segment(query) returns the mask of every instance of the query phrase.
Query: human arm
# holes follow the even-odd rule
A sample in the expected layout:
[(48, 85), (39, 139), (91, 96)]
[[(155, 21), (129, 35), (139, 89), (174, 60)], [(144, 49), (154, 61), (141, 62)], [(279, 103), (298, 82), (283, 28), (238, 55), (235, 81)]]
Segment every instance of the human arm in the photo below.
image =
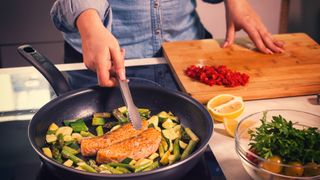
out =
[(115, 78), (110, 75), (111, 71), (115, 71), (122, 80), (127, 79), (125, 78), (124, 57), (124, 51), (121, 51), (117, 40), (107, 28), (102, 23), (96, 10), (92, 9), (88, 9), (81, 13), (77, 19), (76, 24), (79, 30), (81, 37), (82, 41), (83, 61), (87, 68), (91, 70), (96, 71), (98, 79), (99, 85), (104, 86), (114, 86), (116, 83)]
[(259, 17), (250, 6), (247, 0), (225, 0), (226, 14), (227, 28), (226, 37), (225, 41), (222, 47), (227, 47), (234, 43), (235, 36), (235, 32), (242, 29), (248, 34), (250, 38), (259, 50), (264, 53), (268, 54), (279, 53), (283, 53), (283, 42), (273, 39), (271, 35), (266, 28)]
[[(76, 49), (83, 54), (84, 59), (83, 60), (85, 65), (90, 69), (97, 72), (98, 81), (101, 86), (113, 86), (115, 83), (114, 77), (110, 79), (109, 70), (111, 70), (111, 59), (113, 64), (121, 79), (125, 79), (124, 67), (123, 66), (124, 62), (121, 58), (120, 48), (118, 43), (108, 29), (111, 29), (112, 17), (112, 13), (108, 1), (106, 0), (57, 0), (54, 4), (51, 10), (51, 15), (56, 28), (62, 31), (67, 42)], [(74, 39), (69, 39), (68, 37), (72, 37)]]

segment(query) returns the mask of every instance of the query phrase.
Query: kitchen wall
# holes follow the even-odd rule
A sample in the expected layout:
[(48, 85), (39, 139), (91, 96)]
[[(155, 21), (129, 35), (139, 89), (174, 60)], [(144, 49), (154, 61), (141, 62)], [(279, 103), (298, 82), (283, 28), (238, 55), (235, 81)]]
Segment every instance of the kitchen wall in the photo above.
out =
[[(205, 3), (201, 0), (197, 0), (198, 6), (198, 12), (204, 24), (208, 31), (212, 33), (215, 38), (225, 38), (226, 26), (225, 10), (224, 3), (215, 4), (211, 4)], [(272, 34), (275, 34), (279, 32), (279, 22), (280, 16), (281, 0), (247, 0), (260, 17), (267, 27)], [(246, 36), (246, 32), (241, 31), (237, 33), (238, 37), (242, 36)]]
[(50, 15), (50, 10), (54, 1), (50, 0), (1, 0), (0, 3), (0, 67), (7, 67), (24, 66), (29, 65), (17, 52), (17, 47), (22, 44), (30, 44), (44, 54), (55, 63), (63, 63), (63, 40), (60, 33), (56, 30), (51, 22)]
[[(63, 63), (63, 40), (60, 33), (54, 27), (51, 21), (49, 13), (52, 5), (54, 1), (50, 0), (0, 0), (0, 67), (7, 67), (24, 66), (29, 65), (17, 54), (16, 49), (19, 45), (27, 43), (32, 45), (55, 63)], [(320, 8), (320, 0), (291, 0), (289, 14), (289, 32), (306, 32), (320, 43)], [(224, 3), (214, 5), (202, 2), (202, 0), (197, 0), (198, 5), (197, 9), (202, 21), (207, 29), (213, 34), (215, 38), (225, 38), (225, 24)], [(275, 34), (279, 32), (279, 20), (280, 16), (281, 0), (248, 0), (259, 15), (271, 33)], [(236, 36), (245, 36), (245, 32), (239, 32)]]

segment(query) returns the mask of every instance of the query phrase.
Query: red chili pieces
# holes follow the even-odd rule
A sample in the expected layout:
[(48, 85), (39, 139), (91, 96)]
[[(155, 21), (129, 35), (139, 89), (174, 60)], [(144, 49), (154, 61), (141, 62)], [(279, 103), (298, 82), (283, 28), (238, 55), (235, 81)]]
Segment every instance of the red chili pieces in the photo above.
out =
[(247, 74), (234, 71), (233, 71), (229, 69), (225, 66), (223, 65), (215, 67), (216, 66), (200, 66), (192, 65), (186, 69), (185, 72), (186, 75), (201, 82), (211, 86), (216, 85), (222, 85), (228, 87), (234, 87), (242, 85), (243, 86), (247, 84), (249, 80), (249, 76)]

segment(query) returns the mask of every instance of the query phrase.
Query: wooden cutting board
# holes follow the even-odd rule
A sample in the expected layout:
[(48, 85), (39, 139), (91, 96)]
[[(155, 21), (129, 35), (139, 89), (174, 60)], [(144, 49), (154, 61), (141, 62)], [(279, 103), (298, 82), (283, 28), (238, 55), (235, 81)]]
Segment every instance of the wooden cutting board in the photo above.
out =
[[(219, 94), (226, 93), (241, 96), (246, 100), (262, 99), (292, 96), (316, 94), (320, 92), (320, 46), (313, 40), (305, 34), (299, 33), (294, 34), (289, 34), (275, 35), (274, 38), (281, 40), (285, 42), (285, 52), (281, 54), (265, 55), (254, 50), (251, 41), (247, 39), (238, 39), (235, 45), (229, 48), (221, 49), (218, 41), (212, 39), (208, 40), (200, 40), (163, 43), (164, 54), (181, 89), (202, 103), (206, 103), (211, 98)], [(235, 87), (209, 86), (194, 80), (188, 77), (184, 74), (184, 70), (189, 66), (194, 64), (213, 65), (224, 65), (233, 70), (247, 73), (250, 77), (249, 83), (245, 86)]]

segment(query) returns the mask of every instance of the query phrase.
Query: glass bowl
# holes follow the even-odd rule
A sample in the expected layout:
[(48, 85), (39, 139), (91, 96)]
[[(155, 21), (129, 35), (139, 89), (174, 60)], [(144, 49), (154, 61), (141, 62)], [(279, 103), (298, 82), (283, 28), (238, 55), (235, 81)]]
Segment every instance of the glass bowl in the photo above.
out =
[[(308, 166), (294, 166), (286, 164), (281, 163), (279, 164), (273, 163), (257, 155), (249, 150), (250, 136), (248, 132), (249, 129), (255, 131), (258, 126), (259, 128), (262, 124), (260, 120), (263, 116), (264, 112), (255, 113), (244, 118), (240, 121), (236, 129), (235, 136), (235, 144), (236, 152), (238, 155), (244, 168), (251, 177), (256, 180), (272, 180), (301, 179), (320, 179), (320, 165), (318, 164), (312, 169)], [(300, 129), (308, 127), (315, 127), (320, 129), (320, 116), (305, 112), (301, 111), (285, 109), (275, 109), (271, 110), (267, 110), (267, 122), (271, 122), (272, 116), (278, 116), (280, 115), (288, 121), (292, 121), (295, 128)], [(289, 169), (298, 170), (293, 172), (303, 172), (301, 176), (291, 176), (285, 175), (284, 171)], [(268, 170), (261, 167), (266, 163), (272, 168)]]

